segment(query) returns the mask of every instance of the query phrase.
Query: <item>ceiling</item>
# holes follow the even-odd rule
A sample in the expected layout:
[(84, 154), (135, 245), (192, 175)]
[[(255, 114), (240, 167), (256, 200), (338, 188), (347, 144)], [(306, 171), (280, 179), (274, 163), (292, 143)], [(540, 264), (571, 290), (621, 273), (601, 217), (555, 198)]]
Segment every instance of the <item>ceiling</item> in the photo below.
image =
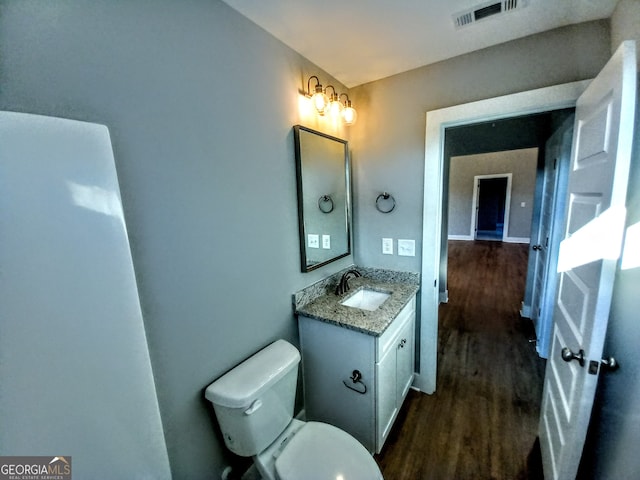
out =
[(543, 148), (546, 142), (554, 131), (569, 117), (573, 116), (574, 108), (567, 108), (547, 112), (500, 119), (459, 126), (447, 127), (445, 141), (445, 157), (463, 156), (509, 150), (513, 150), (536, 147)]
[[(610, 17), (618, 0), (314, 0), (223, 0), (229, 5), (350, 88), (355, 86), (494, 45), (562, 26)], [(485, 13), (495, 11), (490, 5), (500, 4), (501, 13), (476, 20), (473, 11), (486, 7)], [(457, 27), (453, 19), (462, 13), (469, 13), (465, 20), (473, 19), (468, 25)]]

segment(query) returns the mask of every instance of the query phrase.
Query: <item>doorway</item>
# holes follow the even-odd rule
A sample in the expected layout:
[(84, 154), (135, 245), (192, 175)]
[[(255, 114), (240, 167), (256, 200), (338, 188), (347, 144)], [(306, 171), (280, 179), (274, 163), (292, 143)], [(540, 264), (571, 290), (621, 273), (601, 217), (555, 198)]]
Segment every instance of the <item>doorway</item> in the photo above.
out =
[[(444, 160), (447, 156), (444, 141), (445, 130), (451, 127), (477, 124), (480, 119), (503, 119), (521, 115), (538, 113), (574, 107), (577, 99), (587, 86), (590, 81), (579, 81), (485, 100), (427, 112), (426, 117), (426, 137), (424, 183), (422, 248), (422, 260), (421, 269), (423, 284), (420, 295), (421, 309), (418, 346), (419, 358), (419, 369), (414, 382), (415, 387), (426, 393), (434, 393), (436, 389), (436, 378), (438, 358), (438, 308), (442, 297), (441, 290), (441, 262), (446, 263), (446, 251), (442, 253), (443, 235), (446, 235), (446, 216), (443, 216), (443, 187), (449, 179)], [(442, 286), (446, 289), (446, 280)]]
[[(618, 255), (608, 257), (595, 249), (591, 234), (595, 229), (604, 239), (612, 228), (599, 224), (613, 219), (615, 243), (621, 245), (624, 232), (624, 206), (633, 141), (634, 117), (636, 106), (636, 68), (635, 41), (625, 41), (589, 86), (573, 84), (555, 87), (552, 93), (576, 104), (576, 128), (572, 145), (572, 168), (569, 178), (569, 203), (565, 233), (559, 260), (567, 260), (574, 251), (597, 251), (597, 256), (580, 263), (563, 265), (558, 291), (558, 311), (562, 312), (556, 319), (549, 366), (546, 370), (540, 429), (540, 443), (544, 470), (555, 478), (574, 478), (578, 469), (597, 385), (599, 360), (590, 360), (588, 369), (569, 366), (565, 363), (574, 360), (583, 368), (585, 358), (602, 359), (604, 336), (606, 330)], [(441, 133), (430, 133), (434, 128), (443, 131), (443, 119), (452, 117), (451, 111), (435, 118), (427, 114), (427, 147), (425, 155), (424, 220), (436, 209), (435, 220), (439, 220), (442, 213), (442, 169), (444, 157), (437, 140), (441, 140)], [(504, 117), (522, 110), (523, 106), (549, 111), (549, 102), (536, 91), (535, 100), (518, 95), (509, 96), (521, 103), (516, 107), (507, 104), (505, 97), (465, 105), (452, 116), (461, 124), (478, 114), (478, 103), (482, 103), (484, 115), (499, 115)], [(439, 252), (442, 233), (438, 228), (434, 237), (423, 227), (423, 278), (433, 272), (438, 274), (438, 263), (430, 264), (429, 249)], [(423, 291), (422, 318), (437, 309), (436, 296)], [(428, 164), (435, 160), (435, 179), (428, 180), (433, 171)], [(441, 188), (428, 191), (432, 183), (439, 184)], [(580, 202), (588, 206), (572, 208)], [(569, 93), (561, 87), (574, 87)], [(561, 347), (563, 356), (557, 355)], [(433, 148), (428, 143), (435, 140)]]
[(474, 177), (474, 193), (473, 198), (476, 205), (471, 207), (474, 214), (474, 236), (475, 240), (482, 240), (503, 241), (505, 232), (508, 231), (509, 208), (511, 193), (511, 174), (504, 174), (502, 175), (483, 175)]

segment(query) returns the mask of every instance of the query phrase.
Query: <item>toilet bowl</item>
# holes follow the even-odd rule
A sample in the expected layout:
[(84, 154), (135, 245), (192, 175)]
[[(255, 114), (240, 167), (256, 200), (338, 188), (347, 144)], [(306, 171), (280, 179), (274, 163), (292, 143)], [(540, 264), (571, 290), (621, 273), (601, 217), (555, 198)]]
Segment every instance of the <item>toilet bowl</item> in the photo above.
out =
[(211, 401), (227, 448), (240, 456), (251, 457), (264, 480), (382, 480), (382, 474), (373, 458), (360, 442), (346, 432), (334, 426), (319, 422), (303, 422), (293, 418), (294, 404), (300, 355), (294, 346), (283, 340), (278, 340), (243, 362), (208, 386), (205, 392), (206, 398)]

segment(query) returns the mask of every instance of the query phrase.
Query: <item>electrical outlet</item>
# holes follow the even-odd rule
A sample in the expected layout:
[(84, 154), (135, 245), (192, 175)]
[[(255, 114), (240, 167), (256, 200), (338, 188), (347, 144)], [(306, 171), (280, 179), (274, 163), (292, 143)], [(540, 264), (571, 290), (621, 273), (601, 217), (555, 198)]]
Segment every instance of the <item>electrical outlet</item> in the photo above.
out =
[(325, 249), (329, 249), (331, 248), (331, 244), (330, 235), (326, 234), (323, 234), (322, 237), (322, 248)]
[(384, 254), (388, 254), (393, 255), (393, 239), (391, 238), (383, 238), (382, 241), (382, 253)]

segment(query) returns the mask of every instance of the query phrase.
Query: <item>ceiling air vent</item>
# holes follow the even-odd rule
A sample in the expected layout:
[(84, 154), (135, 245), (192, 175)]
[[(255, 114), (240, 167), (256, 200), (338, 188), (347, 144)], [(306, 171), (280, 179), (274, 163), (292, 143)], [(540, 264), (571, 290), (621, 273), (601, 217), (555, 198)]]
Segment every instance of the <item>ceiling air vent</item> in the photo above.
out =
[(507, 0), (495, 1), (487, 2), (478, 5), (471, 9), (455, 14), (453, 17), (454, 24), (456, 28), (464, 27), (485, 19), (523, 8), (527, 5), (527, 0)]
[(474, 20), (472, 12), (466, 12), (466, 13), (454, 16), (455, 26), (458, 27), (462, 27), (468, 24), (472, 24)]

